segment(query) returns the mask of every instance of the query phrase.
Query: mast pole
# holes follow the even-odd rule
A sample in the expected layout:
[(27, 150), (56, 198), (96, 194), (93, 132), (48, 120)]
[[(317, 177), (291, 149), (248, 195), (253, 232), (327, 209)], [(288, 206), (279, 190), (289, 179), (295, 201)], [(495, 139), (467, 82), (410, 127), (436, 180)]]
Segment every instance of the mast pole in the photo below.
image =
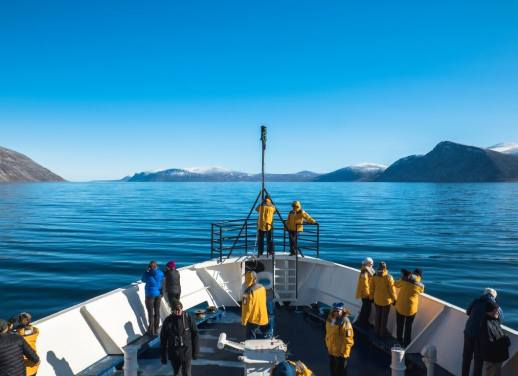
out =
[(260, 203), (263, 204), (264, 203), (265, 195), (265, 161), (266, 141), (267, 129), (265, 125), (261, 126), (261, 132), (262, 152), (262, 181), (261, 198), (262, 202)]

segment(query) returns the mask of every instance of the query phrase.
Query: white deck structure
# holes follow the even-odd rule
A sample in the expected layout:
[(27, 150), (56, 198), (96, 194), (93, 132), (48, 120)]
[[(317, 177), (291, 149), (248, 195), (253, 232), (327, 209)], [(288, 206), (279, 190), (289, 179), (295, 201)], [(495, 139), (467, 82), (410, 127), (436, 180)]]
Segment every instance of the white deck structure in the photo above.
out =
[[(142, 336), (147, 328), (147, 320), (144, 302), (144, 287), (142, 283), (135, 283), (127, 287), (118, 289), (37, 321), (35, 325), (39, 328), (38, 350), (41, 360), (38, 376), (64, 376), (75, 375), (109, 355), (122, 354), (123, 347)], [(437, 347), (438, 365), (454, 375), (460, 375), (463, 341), (463, 330), (467, 317), (463, 309), (425, 294), (421, 298), (419, 311), (414, 322), (412, 343), (407, 347), (407, 352), (420, 352), (425, 345), (433, 345)], [(214, 306), (236, 306), (241, 295), (245, 264), (251, 257), (234, 257), (222, 261), (212, 260), (179, 269), (181, 274), (182, 292), (181, 299), (186, 309), (204, 302)], [(359, 270), (317, 258), (305, 257), (298, 260), (297, 299), (291, 304), (308, 305), (317, 301), (327, 304), (342, 300), (355, 316), (359, 312), (360, 302), (354, 298)], [(503, 366), (503, 375), (518, 375), (518, 331), (504, 327), (512, 342), (510, 350), (511, 357)], [(392, 308), (389, 320), (389, 330), (395, 334), (395, 314)], [(163, 301), (161, 315), (163, 320), (168, 314), (168, 308)], [(282, 260), (294, 260), (286, 255), (277, 255), (276, 260), (282, 264)], [(267, 270), (271, 270), (271, 259), (261, 258)], [(285, 281), (284, 286), (290, 285)]]

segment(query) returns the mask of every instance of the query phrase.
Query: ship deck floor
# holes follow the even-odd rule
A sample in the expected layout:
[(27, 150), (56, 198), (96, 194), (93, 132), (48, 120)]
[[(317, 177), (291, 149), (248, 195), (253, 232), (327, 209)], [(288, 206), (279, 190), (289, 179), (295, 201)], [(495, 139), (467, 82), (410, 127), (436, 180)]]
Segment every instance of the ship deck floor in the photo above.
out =
[[(302, 361), (317, 375), (328, 375), (328, 355), (325, 347), (323, 322), (315, 319), (307, 315), (301, 310), (277, 307), (275, 317), (276, 323), (275, 334), (288, 344), (288, 358)], [(232, 308), (227, 310), (221, 319), (207, 322), (199, 325), (200, 343), (200, 358), (193, 361), (192, 376), (243, 376), (243, 365), (238, 359), (238, 354), (227, 350), (218, 350), (216, 346), (220, 332), (226, 332), (228, 340), (241, 341), (245, 340), (245, 329), (239, 324), (240, 318), (238, 310)], [(388, 354), (372, 345), (362, 335), (356, 335), (348, 369), (348, 375), (390, 375), (390, 360)], [(170, 365), (161, 365), (159, 359), (159, 351), (157, 347), (148, 350), (139, 357), (139, 365), (145, 375), (172, 375), (172, 369)]]

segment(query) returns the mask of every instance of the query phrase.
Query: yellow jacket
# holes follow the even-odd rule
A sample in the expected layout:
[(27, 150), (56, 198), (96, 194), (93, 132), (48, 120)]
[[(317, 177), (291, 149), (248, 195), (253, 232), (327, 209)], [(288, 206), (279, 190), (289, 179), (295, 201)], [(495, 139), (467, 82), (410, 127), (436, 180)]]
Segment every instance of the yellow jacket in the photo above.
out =
[[(33, 330), (30, 334), (26, 334), (26, 328), (21, 328), (17, 329), (17, 333), (22, 336), (32, 349), (37, 353), (36, 347), (36, 343), (39, 333), (38, 328), (31, 325), (29, 328)], [(24, 355), (24, 361), (26, 368), (26, 372), (27, 376), (32, 376), (36, 374), (40, 365), (34, 363), (28, 359)]]
[(370, 283), (370, 295), (376, 305), (381, 306), (386, 306), (391, 304), (396, 300), (396, 296), (393, 277), (386, 270), (381, 271), (377, 271), (375, 275), (371, 278)]
[(246, 289), (243, 295), (242, 302), (242, 313), (241, 324), (246, 325), (250, 323), (258, 325), (264, 325), (268, 324), (268, 320), (266, 290), (261, 284), (256, 283)]
[(257, 229), (263, 231), (269, 231), (273, 228), (273, 223), (274, 215), (276, 211), (276, 207), (269, 203), (265, 203), (267, 204), (260, 205), (255, 209), (259, 212), (257, 224)]
[(398, 313), (405, 316), (412, 316), (416, 314), (418, 310), (419, 299), (419, 295), (424, 292), (424, 286), (421, 282), (412, 283), (411, 281), (399, 280), (395, 282), (395, 287), (399, 288), (397, 300), (395, 307)]
[(364, 267), (362, 267), (359, 275), (358, 280), (356, 292), (356, 299), (370, 299), (370, 281), (372, 277), (371, 273)]
[(307, 213), (302, 209), (297, 211), (291, 210), (286, 221), (286, 226), (289, 231), (293, 231), (302, 232), (303, 230), (303, 226), (304, 220), (313, 224), (317, 222)]
[(353, 328), (348, 318), (346, 317), (338, 323), (333, 323), (328, 319), (326, 322), (326, 335), (325, 339), (328, 352), (331, 356), (338, 357), (349, 358), (351, 349), (354, 344), (354, 333)]

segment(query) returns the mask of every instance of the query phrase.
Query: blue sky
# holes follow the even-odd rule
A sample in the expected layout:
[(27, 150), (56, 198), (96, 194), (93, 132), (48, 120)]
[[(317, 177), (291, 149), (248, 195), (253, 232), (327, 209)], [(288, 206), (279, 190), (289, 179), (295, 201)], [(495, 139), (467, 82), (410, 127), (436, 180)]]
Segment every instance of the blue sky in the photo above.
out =
[(219, 166), (250, 172), (259, 171), (259, 125), (269, 125), (270, 139), (267, 169), (272, 172), (293, 172), (306, 169), (324, 173), (354, 163), (371, 162), (388, 164), (405, 155), (428, 152), (438, 141), (449, 140), (485, 147), (503, 141), (518, 141), (518, 1), (492, 3), (485, 1), (420, 3), (413, 1), (372, 2), (332, 1), (188, 1), (89, 1), (3, 1), (0, 5), (0, 145), (22, 152), (72, 181), (118, 178), (137, 171), (172, 167)]

